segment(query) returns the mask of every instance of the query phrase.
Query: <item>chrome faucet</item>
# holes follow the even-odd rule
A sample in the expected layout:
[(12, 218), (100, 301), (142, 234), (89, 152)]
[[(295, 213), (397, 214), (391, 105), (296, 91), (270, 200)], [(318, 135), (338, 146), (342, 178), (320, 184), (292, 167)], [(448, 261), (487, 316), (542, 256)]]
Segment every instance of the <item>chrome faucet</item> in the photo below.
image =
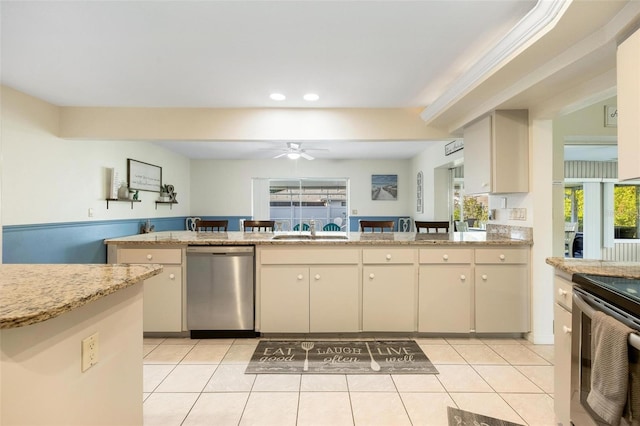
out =
[(310, 220), (310, 232), (311, 236), (315, 236), (316, 234), (315, 220)]

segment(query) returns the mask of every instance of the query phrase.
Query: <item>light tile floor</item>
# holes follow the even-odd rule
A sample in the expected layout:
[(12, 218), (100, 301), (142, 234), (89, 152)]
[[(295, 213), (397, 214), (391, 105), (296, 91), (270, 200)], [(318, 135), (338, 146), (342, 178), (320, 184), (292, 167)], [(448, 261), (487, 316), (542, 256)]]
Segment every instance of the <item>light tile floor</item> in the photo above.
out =
[(144, 338), (144, 425), (190, 425), (320, 425), (424, 425), (447, 426), (447, 405), (529, 426), (551, 426), (555, 424), (553, 412), (553, 345), (534, 345), (524, 340), (513, 339), (415, 338), (417, 342), (439, 371), (437, 375), (247, 375), (244, 371), (259, 339), (152, 339)]

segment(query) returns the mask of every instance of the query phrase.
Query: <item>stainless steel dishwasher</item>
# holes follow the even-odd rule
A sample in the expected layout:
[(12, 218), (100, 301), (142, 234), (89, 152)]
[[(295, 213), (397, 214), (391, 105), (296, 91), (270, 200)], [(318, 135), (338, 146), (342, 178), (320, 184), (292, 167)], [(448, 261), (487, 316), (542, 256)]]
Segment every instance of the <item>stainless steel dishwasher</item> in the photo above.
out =
[(254, 246), (188, 246), (187, 251), (187, 326), (192, 338), (235, 337), (255, 336), (254, 317)]

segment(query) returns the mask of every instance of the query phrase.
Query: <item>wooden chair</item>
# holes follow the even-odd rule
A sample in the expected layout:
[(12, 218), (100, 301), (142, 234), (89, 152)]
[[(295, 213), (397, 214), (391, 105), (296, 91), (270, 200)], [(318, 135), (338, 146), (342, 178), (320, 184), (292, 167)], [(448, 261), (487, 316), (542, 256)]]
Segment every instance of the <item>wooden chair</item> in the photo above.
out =
[(195, 225), (195, 230), (198, 232), (227, 232), (228, 224), (228, 220), (196, 220)]
[(245, 233), (249, 231), (250, 227), (252, 232), (273, 232), (275, 225), (275, 221), (271, 220), (245, 220), (243, 225)]
[(380, 232), (384, 232), (384, 228), (390, 228), (392, 233), (394, 231), (395, 225), (393, 220), (385, 221), (378, 221), (360, 220), (360, 232), (367, 232), (365, 228), (370, 228), (370, 232), (374, 232), (378, 227), (380, 230)]
[(416, 230), (419, 234), (423, 228), (428, 233), (432, 229), (437, 233), (443, 230), (448, 233), (450, 225), (448, 221), (415, 221)]

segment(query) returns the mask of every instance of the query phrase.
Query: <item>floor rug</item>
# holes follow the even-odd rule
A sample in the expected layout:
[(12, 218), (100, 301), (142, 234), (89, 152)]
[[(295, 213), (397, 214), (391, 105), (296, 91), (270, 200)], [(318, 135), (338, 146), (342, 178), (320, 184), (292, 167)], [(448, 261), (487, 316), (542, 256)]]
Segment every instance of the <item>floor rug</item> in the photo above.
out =
[(485, 426), (523, 426), (523, 425), (499, 419), (481, 415), (451, 407), (447, 407), (448, 417), (448, 426), (455, 426), (480, 425)]
[(262, 340), (258, 345), (245, 372), (247, 374), (394, 374), (438, 374), (436, 369), (417, 344), (412, 340), (358, 341), (272, 341)]

